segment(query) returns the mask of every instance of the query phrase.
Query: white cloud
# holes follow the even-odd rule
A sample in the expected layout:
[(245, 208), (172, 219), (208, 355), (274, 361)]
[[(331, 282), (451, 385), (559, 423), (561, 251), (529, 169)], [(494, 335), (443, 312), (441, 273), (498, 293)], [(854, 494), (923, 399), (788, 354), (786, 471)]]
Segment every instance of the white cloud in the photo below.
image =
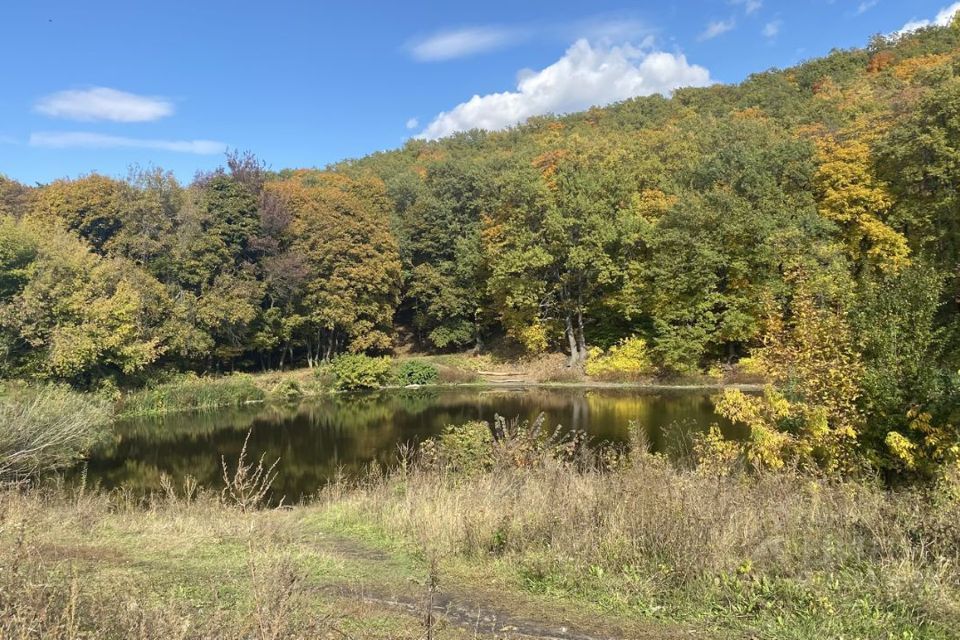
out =
[(35, 106), (35, 110), (47, 116), (83, 121), (105, 120), (119, 122), (140, 122), (156, 120), (173, 114), (174, 106), (169, 100), (158, 97), (142, 96), (104, 87), (96, 87), (85, 90), (68, 90), (55, 93), (40, 99)]
[(150, 149), (206, 155), (223, 153), (227, 147), (224, 143), (207, 140), (172, 140), (132, 138), (87, 132), (40, 132), (31, 134), (29, 141), (30, 146), (62, 149), (67, 148), (93, 148), (97, 149), (118, 148)]
[(736, 5), (743, 5), (745, 13), (749, 15), (754, 13), (761, 8), (763, 4), (762, 0), (731, 0), (731, 4)]
[(408, 48), (415, 59), (422, 61), (442, 61), (497, 49), (507, 45), (518, 39), (522, 34), (515, 30), (496, 27), (475, 27), (441, 32), (413, 43)]
[(768, 39), (772, 39), (776, 37), (780, 32), (782, 25), (782, 20), (775, 20), (765, 24), (761, 31), (762, 35)]
[(920, 29), (932, 26), (945, 26), (949, 25), (954, 17), (960, 10), (960, 2), (956, 2), (942, 9), (941, 9), (933, 19), (915, 19), (908, 22), (898, 31), (894, 35), (898, 36), (907, 34)]
[(407, 129), (416, 129), (419, 125), (419, 120), (415, 117), (411, 117), (406, 121), (405, 125)]
[(566, 42), (571, 42), (581, 38), (594, 42), (637, 42), (652, 43), (652, 29), (641, 20), (625, 15), (614, 16), (604, 15), (574, 22), (567, 25), (558, 25), (552, 29), (559, 38)]
[(732, 18), (728, 20), (712, 21), (706, 28), (697, 38), (702, 41), (711, 39), (732, 30), (735, 26), (735, 22)]
[(862, 0), (859, 4), (856, 11), (856, 15), (861, 15), (865, 13), (874, 7), (879, 3), (879, 0)]
[(501, 129), (521, 122), (532, 116), (550, 113), (564, 113), (644, 95), (669, 92), (683, 86), (702, 86), (712, 83), (708, 70), (700, 66), (689, 64), (683, 55), (647, 50), (629, 45), (618, 46), (592, 45), (583, 38), (573, 44), (558, 61), (539, 71), (526, 70), (520, 73), (517, 90), (474, 97), (437, 116), (418, 137), (434, 139), (474, 128), (493, 130)]
[(628, 13), (604, 13), (581, 19), (561, 22), (545, 22), (521, 24), (507, 27), (492, 25), (478, 26), (444, 30), (427, 37), (407, 42), (406, 49), (414, 59), (425, 62), (442, 61), (497, 50), (533, 40), (561, 41), (567, 43), (583, 38), (593, 42), (613, 43), (618, 42), (643, 42), (645, 46), (652, 43), (653, 31), (646, 23)]

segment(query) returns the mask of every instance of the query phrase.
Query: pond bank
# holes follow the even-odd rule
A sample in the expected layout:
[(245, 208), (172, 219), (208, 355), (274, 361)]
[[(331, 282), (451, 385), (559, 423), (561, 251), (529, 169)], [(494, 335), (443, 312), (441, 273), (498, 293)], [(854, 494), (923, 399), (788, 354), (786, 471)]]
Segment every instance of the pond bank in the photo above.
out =
[[(330, 380), (317, 375), (317, 369), (298, 369), (290, 371), (277, 371), (261, 373), (200, 376), (187, 375), (122, 394), (116, 405), (116, 412), (119, 419), (184, 411), (207, 410), (275, 400), (296, 400), (339, 393)], [(726, 389), (737, 389), (745, 391), (760, 391), (762, 384), (730, 382), (705, 382), (701, 379), (660, 381), (652, 380), (619, 382), (584, 379), (573, 381), (555, 381), (530, 379), (521, 381), (465, 380), (473, 371), (462, 368), (445, 377), (454, 379), (419, 385), (385, 384), (378, 389), (420, 388), (468, 388), (503, 387), (609, 389), (634, 389), (640, 391), (722, 391)]]

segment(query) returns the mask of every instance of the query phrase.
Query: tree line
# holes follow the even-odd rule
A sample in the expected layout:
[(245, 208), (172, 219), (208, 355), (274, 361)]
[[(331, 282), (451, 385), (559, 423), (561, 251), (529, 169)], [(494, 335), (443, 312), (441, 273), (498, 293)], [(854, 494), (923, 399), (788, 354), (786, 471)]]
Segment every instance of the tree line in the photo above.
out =
[(30, 187), (0, 178), (0, 375), (95, 386), (106, 380), (133, 385), (165, 369), (208, 371), (314, 365), (346, 352), (387, 352), (402, 338), (425, 350), (483, 349), (495, 340), (531, 353), (562, 349), (578, 366), (591, 346), (607, 347), (639, 335), (663, 374), (690, 374), (719, 363), (763, 356), (767, 374), (808, 395), (832, 425), (870, 423), (878, 446), (901, 464), (931, 443), (932, 434), (954, 423), (960, 329), (960, 34), (956, 25), (890, 38), (877, 37), (866, 48), (840, 51), (789, 69), (759, 73), (738, 84), (679, 90), (671, 97), (651, 96), (563, 117), (541, 117), (504, 132), (468, 132), (435, 142), (411, 140), (400, 149), (317, 169), (269, 170), (251, 154), (229, 154), (225, 167), (182, 184), (162, 169), (134, 169), (123, 181), (97, 174)]

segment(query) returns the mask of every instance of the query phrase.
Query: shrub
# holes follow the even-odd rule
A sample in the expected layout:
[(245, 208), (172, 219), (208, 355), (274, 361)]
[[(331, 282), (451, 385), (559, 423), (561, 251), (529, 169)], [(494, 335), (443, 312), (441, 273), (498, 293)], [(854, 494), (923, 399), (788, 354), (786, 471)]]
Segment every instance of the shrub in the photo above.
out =
[(351, 390), (374, 389), (382, 387), (389, 381), (391, 369), (391, 362), (389, 358), (383, 357), (372, 357), (362, 354), (346, 354), (336, 357), (326, 368), (333, 374), (335, 388), (342, 390)]
[(482, 421), (474, 421), (459, 425), (447, 425), (439, 436), (426, 441), (421, 447), (421, 454), (425, 463), (431, 466), (467, 474), (478, 473), (490, 468), (493, 463), (493, 452), (494, 440), (488, 424)]
[(421, 448), (422, 461), (429, 467), (438, 468), (450, 472), (472, 474), (496, 468), (531, 468), (550, 463), (565, 463), (583, 462), (582, 455), (590, 455), (585, 433), (578, 431), (565, 431), (559, 425), (552, 430), (544, 429), (545, 414), (540, 414), (533, 423), (517, 420), (509, 420), (497, 415), (492, 423), (474, 421), (456, 426), (448, 425), (440, 436), (426, 441)]
[(740, 359), (733, 367), (728, 376), (729, 382), (742, 383), (760, 383), (767, 380), (768, 375), (760, 358), (749, 356)]
[(403, 385), (423, 385), (436, 383), (439, 377), (439, 373), (438, 368), (431, 363), (419, 360), (409, 360), (402, 363), (397, 369), (395, 373), (395, 377), (398, 384)]
[(652, 373), (653, 368), (645, 340), (635, 335), (624, 339), (612, 346), (605, 352), (599, 349), (591, 349), (585, 367), (586, 374), (593, 377), (611, 379), (635, 379)]
[(274, 397), (286, 401), (292, 402), (301, 399), (304, 395), (304, 391), (300, 384), (295, 380), (289, 379), (285, 379), (276, 386), (270, 394)]
[(60, 386), (49, 386), (38, 389), (8, 389), (0, 399), (0, 481), (11, 481), (66, 467), (74, 463), (105, 434), (110, 415), (104, 404), (91, 395), (78, 393)]

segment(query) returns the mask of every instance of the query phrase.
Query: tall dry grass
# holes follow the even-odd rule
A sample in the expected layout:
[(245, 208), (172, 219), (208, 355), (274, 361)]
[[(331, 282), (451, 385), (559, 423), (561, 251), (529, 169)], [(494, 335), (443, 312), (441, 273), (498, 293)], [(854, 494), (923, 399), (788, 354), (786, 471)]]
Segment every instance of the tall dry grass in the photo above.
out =
[(8, 388), (0, 397), (0, 482), (8, 482), (63, 468), (74, 463), (105, 434), (110, 418), (108, 409), (93, 396), (74, 392), (66, 388), (52, 385), (38, 388)]
[[(180, 485), (168, 480), (162, 492), (141, 498), (125, 492), (92, 492), (48, 483), (25, 490), (0, 489), (0, 638), (13, 640), (144, 639), (277, 640), (281, 638), (342, 638), (336, 610), (325, 609), (291, 540), (296, 534), (296, 515), (287, 510), (252, 510), (215, 491), (199, 488), (189, 479)], [(183, 555), (177, 562), (163, 560), (171, 552)]]
[(323, 497), (348, 519), (372, 523), (390, 537), (414, 541), (415, 549), (510, 567), (531, 590), (562, 593), (630, 611), (687, 619), (704, 617), (720, 624), (756, 619), (781, 631), (787, 627), (802, 637), (872, 637), (876, 633), (899, 630), (908, 638), (918, 629), (932, 637), (960, 627), (960, 502), (949, 497), (950, 492), (919, 489), (892, 491), (865, 481), (838, 481), (791, 472), (717, 475), (679, 467), (662, 458), (641, 453), (615, 462), (613, 470), (560, 461), (546, 449), (540, 459), (517, 465), (511, 456), (493, 456), (494, 465), (464, 473), (448, 465), (419, 463), (354, 487), (330, 486)]

